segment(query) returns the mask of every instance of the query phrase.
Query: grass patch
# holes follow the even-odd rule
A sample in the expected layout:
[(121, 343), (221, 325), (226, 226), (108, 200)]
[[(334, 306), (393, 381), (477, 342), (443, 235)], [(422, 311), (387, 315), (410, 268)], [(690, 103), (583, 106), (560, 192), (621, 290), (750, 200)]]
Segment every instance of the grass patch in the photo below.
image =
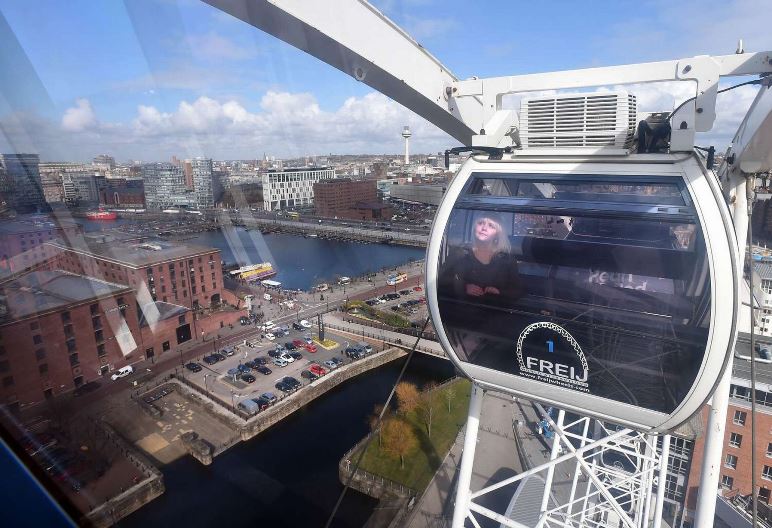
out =
[(378, 322), (397, 328), (407, 328), (411, 327), (411, 322), (404, 317), (392, 311), (383, 311), (370, 306), (362, 301), (351, 301), (345, 304), (345, 309), (350, 315), (372, 320)]
[[(385, 453), (379, 444), (377, 433), (368, 447), (360, 467), (368, 472), (379, 475), (404, 485), (420, 492), (425, 489), (439, 467), (466, 420), (472, 383), (465, 379), (460, 379), (438, 390), (435, 399), (431, 438), (428, 437), (426, 424), (421, 420), (417, 410), (409, 412), (404, 418), (411, 427), (418, 440), (418, 448), (405, 457), (404, 470), (401, 466), (399, 457), (392, 457)], [(452, 391), (451, 411), (448, 413), (448, 402), (444, 395), (444, 391)]]

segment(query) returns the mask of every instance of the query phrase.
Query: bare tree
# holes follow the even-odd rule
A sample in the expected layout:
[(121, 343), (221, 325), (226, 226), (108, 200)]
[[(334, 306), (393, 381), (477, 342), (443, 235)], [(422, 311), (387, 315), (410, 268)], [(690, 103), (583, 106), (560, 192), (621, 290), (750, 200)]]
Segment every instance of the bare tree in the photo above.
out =
[(404, 468), (404, 457), (414, 451), (418, 446), (418, 440), (410, 425), (400, 418), (391, 418), (383, 423), (383, 449), (389, 455), (394, 457), (399, 456), (402, 470)]
[(398, 404), (398, 410), (403, 415), (415, 409), (419, 402), (420, 394), (415, 384), (407, 382), (400, 382), (397, 386), (396, 393)]
[(438, 394), (436, 382), (430, 382), (425, 385), (424, 391), (420, 393), (418, 405), (418, 414), (427, 427), (427, 434), (430, 439), (434, 409)]
[(448, 409), (448, 413), (451, 413), (451, 407), (452, 403), (455, 399), (456, 395), (455, 390), (455, 386), (449, 387), (444, 391), (444, 397), (446, 401)]

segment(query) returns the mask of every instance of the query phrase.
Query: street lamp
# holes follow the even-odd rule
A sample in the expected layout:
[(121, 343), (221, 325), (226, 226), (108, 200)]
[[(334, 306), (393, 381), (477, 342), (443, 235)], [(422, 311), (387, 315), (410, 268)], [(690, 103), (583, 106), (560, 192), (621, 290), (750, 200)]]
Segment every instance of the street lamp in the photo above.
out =
[(234, 413), (236, 412), (235, 401), (235, 396), (241, 396), (240, 394), (236, 393), (232, 390), (231, 389), (232, 404), (232, 408)]
[(205, 374), (204, 377), (205, 385), (205, 389), (208, 395), (210, 394), (210, 392), (208, 386), (208, 377), (212, 376), (209, 374)]

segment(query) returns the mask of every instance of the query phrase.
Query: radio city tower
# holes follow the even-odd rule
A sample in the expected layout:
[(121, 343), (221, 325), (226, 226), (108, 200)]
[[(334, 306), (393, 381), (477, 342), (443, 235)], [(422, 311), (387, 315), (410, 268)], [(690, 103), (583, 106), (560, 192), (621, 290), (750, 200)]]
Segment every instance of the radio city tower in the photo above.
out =
[(409, 126), (403, 126), (402, 136), (405, 140), (405, 150), (404, 163), (406, 166), (409, 165), (409, 138), (412, 136)]

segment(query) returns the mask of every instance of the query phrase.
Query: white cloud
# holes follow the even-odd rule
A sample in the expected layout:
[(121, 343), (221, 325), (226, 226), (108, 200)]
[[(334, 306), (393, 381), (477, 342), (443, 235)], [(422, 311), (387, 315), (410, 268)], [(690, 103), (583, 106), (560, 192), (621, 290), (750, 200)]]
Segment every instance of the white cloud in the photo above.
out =
[(66, 110), (63, 116), (61, 124), (64, 129), (68, 131), (75, 132), (83, 131), (97, 125), (97, 119), (89, 101), (86, 99), (77, 99), (76, 106)]

